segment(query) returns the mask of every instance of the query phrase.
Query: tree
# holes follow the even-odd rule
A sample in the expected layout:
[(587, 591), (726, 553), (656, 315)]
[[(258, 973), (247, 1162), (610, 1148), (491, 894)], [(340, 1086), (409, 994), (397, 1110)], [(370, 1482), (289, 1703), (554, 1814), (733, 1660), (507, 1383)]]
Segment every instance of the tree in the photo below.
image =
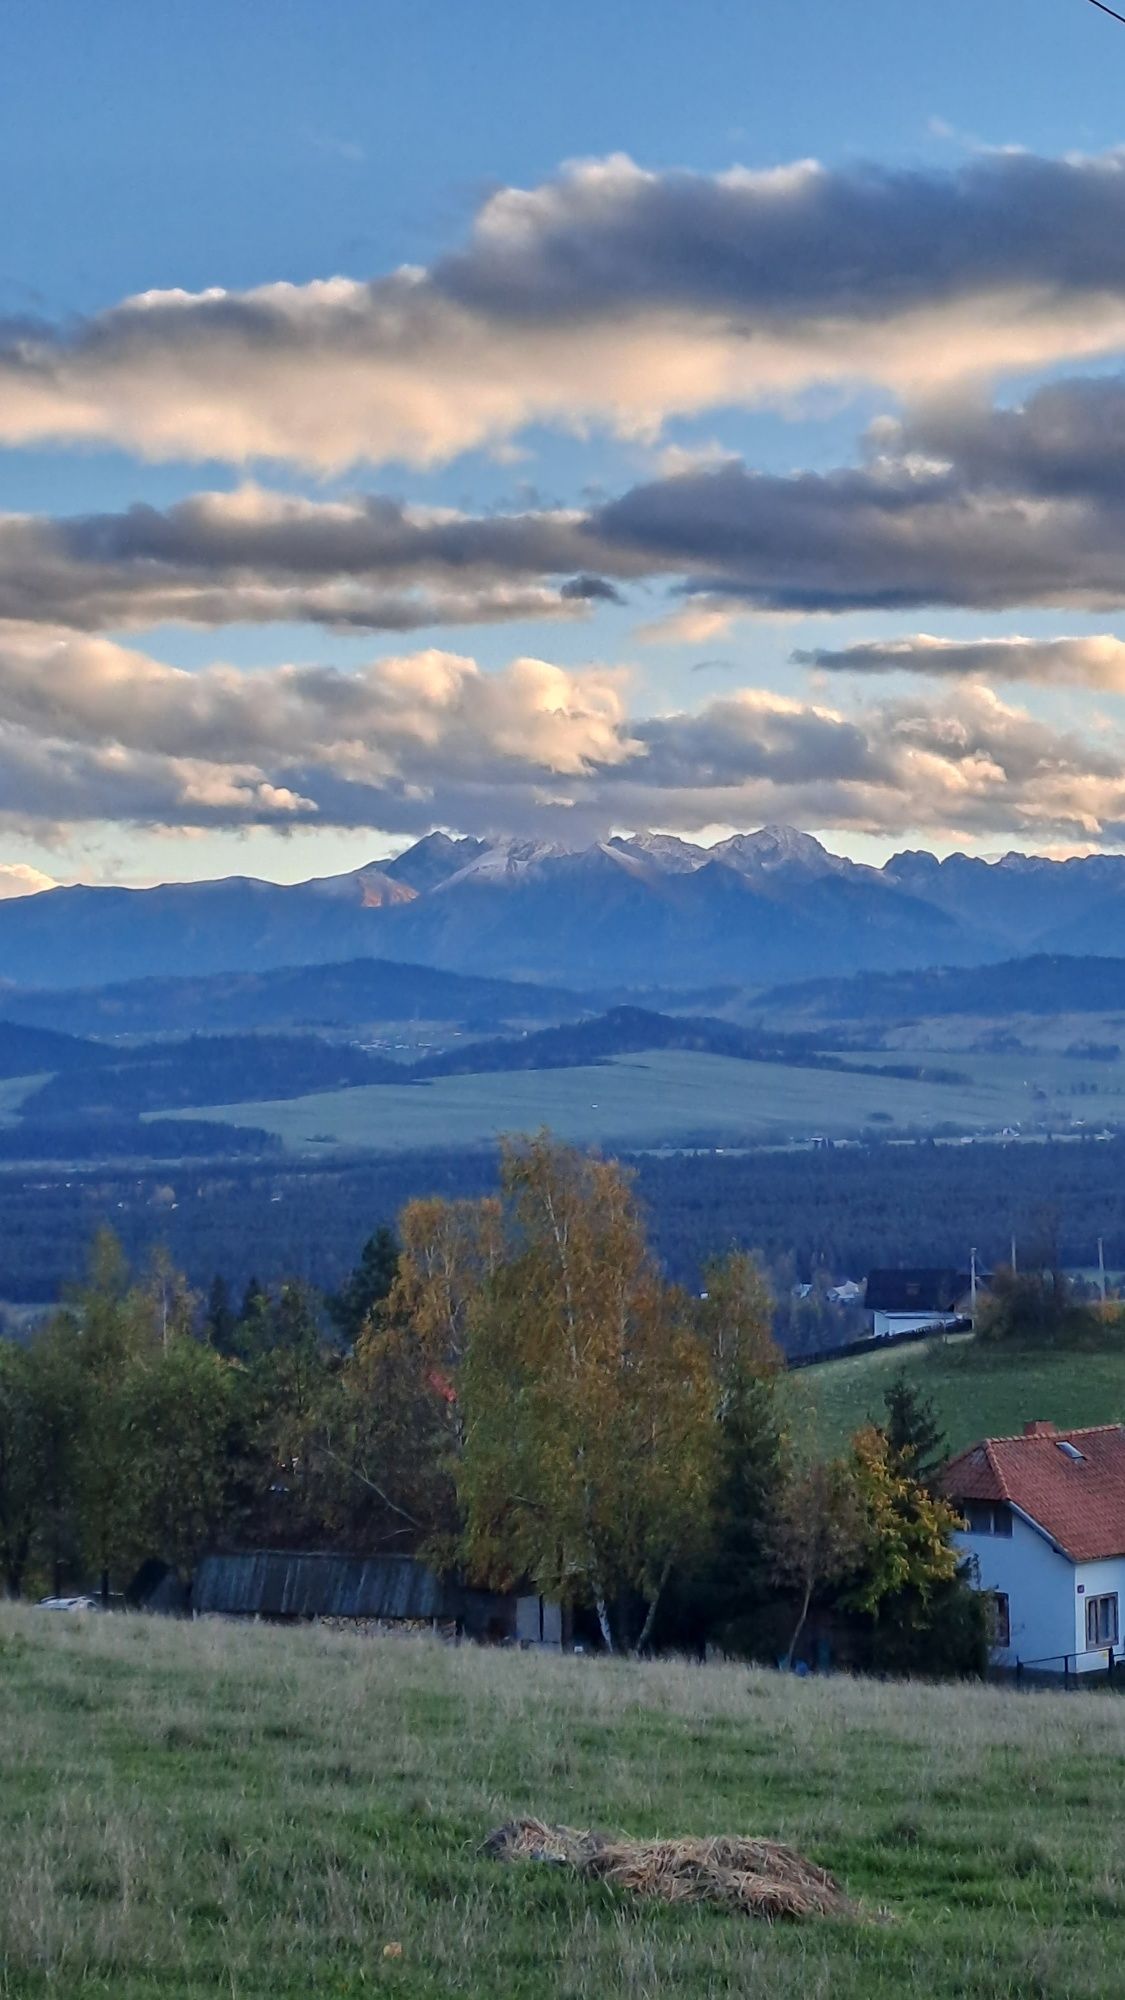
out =
[(901, 1369), (883, 1396), (887, 1417), (881, 1428), (887, 1440), (893, 1461), (901, 1468), (929, 1489), (947, 1456), (947, 1440), (938, 1423), (932, 1403), (921, 1396)]
[(629, 1598), (638, 1599), (635, 1645), (645, 1646), (668, 1575), (704, 1529), (711, 1483), (714, 1429), (708, 1364), (685, 1297), (664, 1284), (651, 1261), (629, 1183), (619, 1167), (540, 1138), (504, 1148), (501, 1173), (507, 1251), (474, 1301), (462, 1378), (466, 1441), (461, 1474), (468, 1560), (477, 1573), (501, 1586), (528, 1576), (542, 1593), (594, 1604), (606, 1650), (616, 1651)]
[(862, 1522), (862, 1564), (843, 1601), (873, 1616), (885, 1600), (905, 1591), (915, 1592), (923, 1605), (927, 1604), (935, 1586), (953, 1579), (960, 1559), (950, 1537), (961, 1524), (960, 1517), (947, 1501), (929, 1492), (894, 1453), (886, 1435), (875, 1426), (865, 1426), (852, 1440), (852, 1474)]
[(9, 1595), (20, 1596), (41, 1515), (43, 1469), (41, 1412), (37, 1404), (30, 1352), (0, 1337), (0, 1579)]
[(977, 1313), (976, 1335), (979, 1342), (1003, 1344), (1016, 1348), (1042, 1346), (1077, 1347), (1096, 1345), (1105, 1332), (1094, 1310), (1077, 1299), (1066, 1276), (1055, 1264), (1014, 1271), (1004, 1268), (997, 1271)]
[(218, 1535), (228, 1511), (236, 1458), (232, 1450), (237, 1374), (231, 1363), (207, 1346), (181, 1333), (130, 1372), (126, 1387), (127, 1427), (132, 1441), (131, 1464), (138, 1491), (137, 1537), (141, 1553), (158, 1555), (186, 1579), (200, 1555)]
[(338, 1292), (329, 1296), (326, 1301), (328, 1313), (346, 1345), (352, 1347), (380, 1304), (387, 1298), (395, 1282), (399, 1259), (399, 1246), (393, 1230), (384, 1225), (366, 1240), (358, 1263)]
[(854, 1476), (864, 1524), (864, 1557), (855, 1577), (841, 1595), (841, 1603), (869, 1617), (874, 1657), (880, 1667), (912, 1672), (981, 1672), (988, 1657), (987, 1600), (972, 1587), (968, 1569), (951, 1539), (961, 1522), (953, 1507), (916, 1478), (910, 1458), (897, 1454), (884, 1431), (866, 1426), (852, 1441)]
[(55, 1320), (54, 1331), (59, 1346), (70, 1348), (81, 1382), (75, 1452), (78, 1546), (87, 1565), (97, 1573), (103, 1598), (109, 1596), (112, 1573), (133, 1566), (139, 1553), (140, 1493), (133, 1470), (128, 1408), (128, 1372), (160, 1338), (162, 1310), (157, 1290), (131, 1287), (128, 1268), (120, 1244), (110, 1231), (102, 1229), (94, 1239), (87, 1278)]
[(259, 1525), (297, 1539), (319, 1525), (316, 1511), (318, 1483), (311, 1446), (321, 1419), (323, 1403), (337, 1358), (330, 1356), (320, 1336), (316, 1297), (300, 1280), (284, 1280), (273, 1297), (259, 1289), (249, 1319), (240, 1324), (240, 1340), (249, 1378), (247, 1404), (254, 1406), (251, 1421), (252, 1453), (259, 1467)]
[(231, 1304), (229, 1287), (224, 1276), (217, 1274), (213, 1279), (209, 1290), (204, 1325), (207, 1339), (218, 1353), (228, 1355), (234, 1352), (237, 1323), (236, 1315)]
[(697, 1642), (712, 1632), (724, 1646), (740, 1650), (750, 1641), (752, 1617), (762, 1598), (768, 1577), (767, 1522), (780, 1468), (781, 1426), (776, 1386), (785, 1361), (771, 1333), (772, 1299), (758, 1262), (744, 1253), (733, 1252), (704, 1266), (704, 1294), (696, 1309), (697, 1323), (710, 1366), (716, 1436), (709, 1544), (698, 1565), (679, 1591), (681, 1627)]
[(785, 1658), (791, 1667), (814, 1598), (838, 1587), (859, 1568), (865, 1549), (865, 1519), (852, 1465), (841, 1458), (829, 1462), (793, 1463), (786, 1469), (778, 1490), (769, 1526), (769, 1546), (775, 1580), (795, 1589), (799, 1609)]

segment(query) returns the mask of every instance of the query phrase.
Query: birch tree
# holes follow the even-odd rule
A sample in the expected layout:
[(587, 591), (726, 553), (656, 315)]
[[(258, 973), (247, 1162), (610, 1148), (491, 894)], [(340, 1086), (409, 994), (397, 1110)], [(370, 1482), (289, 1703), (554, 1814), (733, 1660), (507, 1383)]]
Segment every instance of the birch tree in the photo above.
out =
[(471, 1565), (497, 1585), (529, 1578), (542, 1593), (593, 1604), (607, 1651), (622, 1644), (621, 1602), (633, 1594), (641, 1604), (636, 1647), (644, 1647), (670, 1570), (703, 1531), (711, 1483), (713, 1430), (706, 1355), (683, 1296), (665, 1285), (651, 1260), (629, 1182), (619, 1167), (540, 1138), (504, 1149), (501, 1172), (506, 1245), (477, 1310), (463, 1373), (466, 1433), (462, 1477), (467, 1549)]

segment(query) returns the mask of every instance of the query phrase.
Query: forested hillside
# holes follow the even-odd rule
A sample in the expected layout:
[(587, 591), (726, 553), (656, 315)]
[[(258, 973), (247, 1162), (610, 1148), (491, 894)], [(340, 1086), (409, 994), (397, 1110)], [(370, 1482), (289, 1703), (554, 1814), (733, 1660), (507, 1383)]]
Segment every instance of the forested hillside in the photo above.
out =
[(984, 967), (950, 966), (888, 973), (866, 971), (846, 978), (826, 977), (769, 989), (755, 997), (752, 1009), (764, 1020), (778, 1022), (794, 1018), (882, 1023), (922, 1017), (968, 1015), (999, 1019), (1010, 1015), (1098, 1014), (1125, 1009), (1125, 960), (1114, 957), (1080, 957), (1041, 954)]
[[(763, 1250), (774, 1265), (789, 1257), (793, 1274), (806, 1277), (821, 1260), (836, 1274), (861, 1277), (873, 1264), (962, 1265), (972, 1245), (986, 1264), (1005, 1258), (1013, 1235), (1025, 1244), (1053, 1231), (1066, 1264), (1089, 1265), (1101, 1235), (1110, 1269), (1125, 1269), (1125, 1141), (958, 1147), (879, 1145), (829, 1151), (641, 1155), (632, 1161), (659, 1255), (672, 1276), (695, 1285), (704, 1257), (736, 1245)], [(495, 1183), (496, 1157), (493, 1150), (432, 1151), (315, 1162), (236, 1160), (214, 1167), (128, 1166), (0, 1175), (0, 1298), (40, 1300), (79, 1275), (88, 1240), (100, 1221), (111, 1220), (135, 1260), (165, 1242), (194, 1284), (205, 1288), (216, 1271), (240, 1286), (256, 1271), (286, 1272), (332, 1287), (352, 1265), (368, 1233), (416, 1194), (479, 1195)]]

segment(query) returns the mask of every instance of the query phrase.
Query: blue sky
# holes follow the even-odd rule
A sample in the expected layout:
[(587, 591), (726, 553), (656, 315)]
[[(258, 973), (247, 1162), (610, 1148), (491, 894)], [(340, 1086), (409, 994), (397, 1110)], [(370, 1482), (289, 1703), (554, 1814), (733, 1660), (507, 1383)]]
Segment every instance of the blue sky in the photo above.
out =
[[(1060, 583), (1021, 602), (1018, 585), (983, 586), (963, 605), (945, 586), (899, 606), (883, 580), (862, 606), (818, 596), (765, 605), (758, 557), (750, 600), (699, 555), (618, 570), (581, 620), (532, 595), (526, 612), (444, 609), (408, 630), (352, 629), (311, 616), (84, 614), (80, 626), (0, 602), (0, 658), (8, 626), (20, 687), (9, 697), (0, 675), (0, 866), (54, 877), (133, 880), (236, 871), (291, 877), (351, 865), (435, 822), (487, 831), (578, 830), (647, 818), (704, 836), (777, 809), (857, 854), (877, 856), (907, 842), (972, 848), (1120, 846), (1125, 789), (1117, 774), (1121, 694), (1115, 655), (1056, 654), (994, 684), (978, 653), (966, 670), (810, 674), (791, 654), (929, 634), (960, 641), (1116, 638), (1125, 587)], [(625, 155), (659, 182), (816, 160), (840, 179), (910, 167), (934, 187), (1013, 147), (1051, 162), (1110, 154), (1120, 144), (1125, 32), (1083, 0), (953, 0), (939, 7), (795, 0), (783, 8), (712, 0), (634, 10), (438, 0), (158, 6), (12, 0), (0, 88), (0, 314), (11, 356), (43, 340), (55, 355), (133, 294), (387, 279), (404, 263), (430, 272), (468, 244), (481, 210), (507, 190), (551, 187), (569, 162)], [(180, 394), (177, 372), (156, 364), (143, 416), (131, 414), (146, 356), (134, 341), (108, 415), (82, 438), (66, 416), (0, 418), (0, 510), (43, 524), (245, 490), (324, 507), (373, 495), (475, 519), (584, 512), (702, 467), (706, 477), (685, 497), (709, 510), (723, 454), (775, 479), (869, 465), (868, 426), (884, 414), (907, 424), (896, 466), (938, 462), (914, 406), (952, 398), (1022, 409), (1045, 383), (1078, 375), (1115, 381), (1120, 335), (1084, 352), (1080, 308), (1026, 360), (1013, 333), (1026, 307), (1020, 293), (987, 374), (906, 381), (896, 360), (870, 359), (871, 327), (844, 319), (833, 364), (762, 393), (664, 398), (657, 421), (621, 420), (614, 388), (588, 409), (535, 388), (523, 418), (404, 453), (392, 442), (328, 460), (292, 441), (272, 404), (265, 431), (278, 449), (226, 448), (224, 422), (168, 443), (152, 405)], [(305, 729), (350, 676), (374, 674), (373, 706), (307, 764), (280, 727), (222, 752), (226, 708), (199, 720), (217, 664)], [(401, 673), (390, 720), (381, 660), (425, 654), (472, 660), (456, 684), (457, 722), (430, 763), (401, 749)], [(622, 312), (644, 318), (634, 299), (574, 316), (571, 352), (554, 345), (537, 370), (603, 368), (619, 383), (620, 357), (603, 358)], [(128, 688), (133, 654), (161, 670), (188, 670), (199, 692), (161, 682), (159, 730), (148, 739), (121, 719), (150, 699), (101, 700), (102, 680)], [(908, 333), (914, 347), (951, 343), (938, 286)], [(410, 681), (428, 716), (453, 698), (433, 661)], [(691, 777), (667, 719), (705, 711)], [(947, 788), (939, 745), (952, 727), (973, 735)], [(330, 688), (302, 684), (298, 722), (285, 667), (334, 670)], [(507, 702), (511, 662), (529, 655), (564, 677), (524, 677)], [(909, 282), (926, 266), (927, 201), (920, 198)], [(911, 818), (905, 804), (920, 772), (934, 774), (935, 798)], [(821, 785), (807, 740), (835, 716)], [(743, 769), (716, 774), (715, 743), (743, 743)], [(575, 710), (573, 734), (547, 742), (541, 718)], [(647, 774), (633, 792), (620, 779), (639, 741)], [(1005, 231), (991, 195), (981, 209), (1003, 261)], [(994, 318), (976, 273), (964, 309)], [(855, 338), (863, 349), (854, 374), (836, 364)], [(1110, 229), (1093, 193), (1089, 230)], [(313, 332), (308, 367), (327, 373)]]

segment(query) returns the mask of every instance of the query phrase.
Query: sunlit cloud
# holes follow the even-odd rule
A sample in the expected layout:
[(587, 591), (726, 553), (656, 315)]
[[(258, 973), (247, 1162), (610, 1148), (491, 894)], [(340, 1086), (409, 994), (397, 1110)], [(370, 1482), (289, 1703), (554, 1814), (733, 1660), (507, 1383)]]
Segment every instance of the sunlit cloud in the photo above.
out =
[(0, 441), (111, 442), (152, 458), (283, 459), (326, 470), (393, 459), (429, 465), (479, 445), (502, 446), (533, 423), (583, 430), (594, 423), (631, 438), (656, 440), (668, 419), (734, 405), (781, 403), (815, 385), (881, 383), (913, 399), (945, 386), (1113, 352), (1125, 345), (1125, 155), (1055, 159), (1018, 152), (971, 155), (943, 173), (800, 162), (775, 171), (647, 172), (623, 156), (576, 164), (533, 190), (501, 189), (483, 204), (465, 247), (426, 268), (404, 267), (364, 282), (340, 277), (240, 291), (151, 291), (68, 328), (21, 325), (0, 342)]

